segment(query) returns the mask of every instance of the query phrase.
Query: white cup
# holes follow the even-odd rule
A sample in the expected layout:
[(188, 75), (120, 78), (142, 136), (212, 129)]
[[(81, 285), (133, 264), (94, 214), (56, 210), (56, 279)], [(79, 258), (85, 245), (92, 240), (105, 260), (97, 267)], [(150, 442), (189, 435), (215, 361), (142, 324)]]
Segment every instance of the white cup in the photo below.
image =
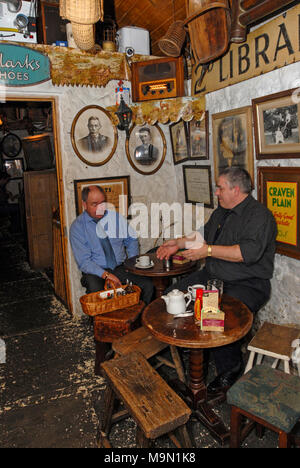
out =
[(148, 256), (139, 256), (141, 257), (137, 258), (136, 263), (142, 267), (146, 267), (150, 265), (150, 257)]
[(188, 291), (191, 293), (193, 301), (194, 300), (196, 299), (196, 293), (197, 289), (201, 289), (205, 290), (206, 289), (205, 285), (200, 284), (196, 284), (188, 287)]

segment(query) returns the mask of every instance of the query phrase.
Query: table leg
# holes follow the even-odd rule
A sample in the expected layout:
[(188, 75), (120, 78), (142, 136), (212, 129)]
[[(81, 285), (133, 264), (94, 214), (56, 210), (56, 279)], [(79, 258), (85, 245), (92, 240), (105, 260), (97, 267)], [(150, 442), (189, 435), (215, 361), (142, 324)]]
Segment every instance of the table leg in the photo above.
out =
[(180, 395), (186, 403), (193, 411), (193, 415), (209, 430), (213, 437), (217, 439), (219, 443), (224, 444), (229, 438), (229, 432), (221, 419), (217, 416), (213, 410), (213, 405), (207, 401), (207, 392), (204, 380), (204, 354), (202, 349), (190, 349), (189, 366), (189, 373), (190, 377), (189, 386), (179, 381), (173, 382), (172, 386)]
[(222, 445), (229, 439), (229, 432), (221, 419), (217, 416), (213, 410), (213, 406), (207, 402), (207, 392), (204, 380), (203, 355), (203, 349), (190, 349), (190, 359), (189, 363), (190, 367), (190, 389), (193, 395), (193, 406), (194, 414), (197, 418)]
[(164, 293), (165, 289), (169, 286), (170, 282), (170, 279), (167, 277), (152, 277), (152, 280), (155, 287), (155, 290), (156, 298), (160, 298)]

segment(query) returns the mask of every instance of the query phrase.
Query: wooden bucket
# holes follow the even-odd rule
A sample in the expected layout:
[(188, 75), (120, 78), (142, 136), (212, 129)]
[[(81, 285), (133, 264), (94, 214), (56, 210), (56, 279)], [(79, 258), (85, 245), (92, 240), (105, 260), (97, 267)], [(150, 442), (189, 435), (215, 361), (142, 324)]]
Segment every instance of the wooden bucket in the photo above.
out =
[(179, 57), (181, 53), (181, 50), (186, 37), (186, 32), (184, 28), (184, 21), (175, 21), (169, 28), (167, 32), (164, 37), (159, 40), (158, 44), (160, 49), (165, 55), (175, 57)]
[(196, 63), (207, 63), (217, 58), (226, 52), (230, 41), (231, 17), (229, 4), (228, 0), (220, 0), (216, 1), (208, 0), (186, 0), (186, 7), (187, 17), (184, 23), (188, 28), (193, 52)]

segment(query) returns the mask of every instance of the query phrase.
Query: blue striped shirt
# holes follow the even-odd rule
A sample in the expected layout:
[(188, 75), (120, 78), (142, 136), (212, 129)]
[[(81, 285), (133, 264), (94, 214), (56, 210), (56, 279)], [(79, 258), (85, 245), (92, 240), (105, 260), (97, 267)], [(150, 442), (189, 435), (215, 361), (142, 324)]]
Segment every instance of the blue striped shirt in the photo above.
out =
[(126, 219), (121, 215), (113, 211), (107, 210), (101, 220), (96, 224), (93, 218), (91, 218), (85, 210), (72, 224), (70, 230), (70, 240), (74, 256), (79, 269), (84, 273), (96, 275), (100, 277), (102, 276), (107, 267), (105, 255), (101, 243), (100, 237), (105, 234), (109, 237), (116, 259), (118, 265), (122, 264), (128, 256), (128, 258), (138, 255), (139, 251), (137, 235), (133, 229), (129, 227)]

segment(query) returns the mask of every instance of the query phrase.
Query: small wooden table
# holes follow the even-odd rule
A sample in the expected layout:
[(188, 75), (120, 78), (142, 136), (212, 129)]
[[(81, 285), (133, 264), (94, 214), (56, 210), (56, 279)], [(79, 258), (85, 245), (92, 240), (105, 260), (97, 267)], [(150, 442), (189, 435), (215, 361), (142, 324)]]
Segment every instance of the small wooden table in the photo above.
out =
[(218, 347), (232, 343), (237, 341), (246, 335), (251, 328), (253, 320), (253, 316), (249, 309), (240, 301), (223, 294), (221, 308), (225, 313), (225, 328), (224, 332), (202, 332), (199, 326), (196, 325), (193, 316), (182, 318), (176, 318), (172, 315), (167, 313), (165, 303), (162, 299), (157, 299), (145, 308), (142, 318), (144, 326), (152, 333), (154, 337), (161, 341), (172, 345), (186, 348), (190, 348), (189, 367), (189, 385), (185, 386), (180, 382), (176, 382), (177, 390), (193, 410), (195, 415), (222, 444), (229, 438), (229, 433), (223, 422), (214, 412), (212, 403), (208, 403), (206, 386), (204, 381), (203, 362), (203, 349)]
[(163, 267), (163, 262), (156, 257), (156, 253), (152, 253), (148, 254), (151, 260), (154, 264), (152, 268), (143, 269), (136, 267), (136, 260), (139, 256), (128, 259), (124, 263), (126, 270), (139, 276), (151, 277), (156, 290), (156, 297), (158, 298), (162, 296), (164, 291), (168, 286), (172, 277), (179, 276), (185, 274), (190, 273), (196, 270), (198, 266), (198, 262), (196, 261), (183, 264), (177, 264), (173, 263), (168, 271)]

